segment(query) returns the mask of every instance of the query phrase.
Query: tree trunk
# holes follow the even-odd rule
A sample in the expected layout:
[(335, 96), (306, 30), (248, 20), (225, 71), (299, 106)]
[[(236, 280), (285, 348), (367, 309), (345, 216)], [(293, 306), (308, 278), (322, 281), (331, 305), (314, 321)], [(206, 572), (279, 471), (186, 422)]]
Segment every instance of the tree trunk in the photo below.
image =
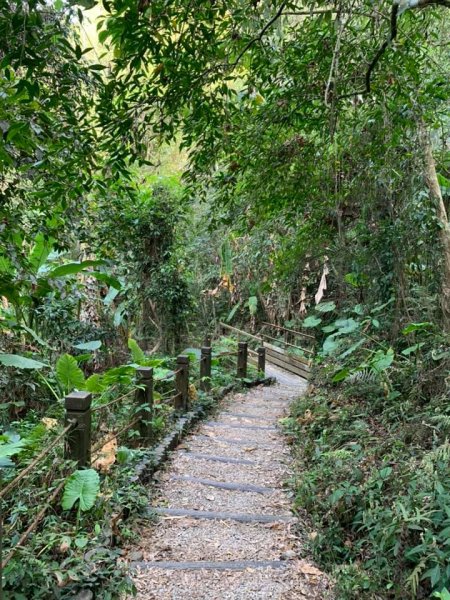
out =
[(421, 134), (424, 153), (425, 165), (425, 176), (430, 192), (432, 198), (435, 204), (436, 213), (440, 226), (440, 237), (443, 254), (442, 257), (442, 273), (441, 304), (443, 316), (443, 322), (445, 331), (450, 332), (450, 227), (446, 210), (438, 180), (435, 163), (432, 152), (432, 147), (429, 134), (423, 122), (421, 128)]

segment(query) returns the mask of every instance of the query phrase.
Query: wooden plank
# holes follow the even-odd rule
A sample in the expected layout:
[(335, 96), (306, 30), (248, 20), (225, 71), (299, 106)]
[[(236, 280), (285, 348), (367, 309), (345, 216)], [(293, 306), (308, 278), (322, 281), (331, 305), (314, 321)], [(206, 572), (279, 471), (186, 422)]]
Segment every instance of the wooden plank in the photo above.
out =
[(309, 379), (310, 373), (304, 369), (299, 368), (293, 365), (286, 361), (282, 358), (275, 355), (267, 354), (267, 360), (274, 363), (274, 364), (283, 368), (284, 369), (305, 379)]
[(304, 379), (309, 379), (310, 375), (309, 373), (292, 365), (281, 360), (275, 357), (268, 357), (268, 361), (290, 373), (294, 374)]
[(264, 342), (266, 349), (270, 351), (276, 352), (284, 356), (294, 362), (291, 364), (300, 363), (303, 365), (308, 367), (311, 365), (311, 361), (303, 357), (297, 356), (294, 357), (286, 352), (284, 349), (273, 345), (267, 342)]
[(311, 365), (309, 361), (305, 363), (301, 360), (299, 360), (295, 357), (293, 357), (278, 349), (274, 348), (266, 348), (266, 352), (269, 356), (270, 354), (275, 355), (280, 359), (299, 368), (309, 371)]
[[(285, 369), (291, 370), (290, 367), (296, 369), (300, 372), (303, 377), (309, 378), (310, 374), (310, 369), (299, 363), (292, 362), (288, 360), (282, 355), (278, 353), (267, 353), (267, 359), (276, 362), (276, 360), (281, 361), (281, 366)], [(292, 372), (297, 372), (296, 370)]]
[(251, 514), (232, 513), (224, 512), (206, 511), (187, 509), (182, 509), (162, 507), (151, 507), (149, 507), (149, 514), (155, 513), (161, 515), (195, 518), (210, 520), (230, 520), (247, 523), (268, 523), (287, 522), (292, 523), (297, 521), (294, 517), (286, 515), (273, 515)]
[(210, 570), (225, 571), (229, 570), (236, 571), (240, 571), (248, 569), (263, 569), (267, 568), (274, 569), (282, 569), (289, 566), (289, 561), (275, 560), (260, 561), (252, 560), (238, 560), (234, 561), (192, 561), (188, 562), (166, 561), (143, 561), (133, 562), (131, 566), (143, 569), (185, 570)]

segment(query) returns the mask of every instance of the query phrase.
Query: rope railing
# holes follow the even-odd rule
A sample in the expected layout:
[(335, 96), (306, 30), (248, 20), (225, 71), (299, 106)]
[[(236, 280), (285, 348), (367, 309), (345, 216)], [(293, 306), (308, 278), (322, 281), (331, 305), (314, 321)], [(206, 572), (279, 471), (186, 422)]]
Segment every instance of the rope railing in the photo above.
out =
[(70, 422), (62, 431), (51, 443), (51, 444), (39, 453), (28, 466), (21, 470), (17, 476), (0, 491), (0, 499), (4, 498), (12, 490), (31, 472), (38, 463), (50, 453), (67, 434), (70, 431), (76, 426), (76, 422)]
[(48, 499), (45, 505), (39, 512), (35, 518), (23, 534), (22, 534), (17, 542), (5, 558), (1, 563), (2, 570), (5, 568), (12, 558), (17, 550), (21, 547), (28, 538), (31, 533), (35, 530), (44, 517), (47, 511), (62, 490), (65, 484), (65, 479), (56, 488)]
[(136, 389), (134, 387), (134, 389), (126, 393), (119, 397), (114, 399), (107, 403), (97, 405), (91, 408), (91, 412), (93, 413), (100, 412), (112, 406), (117, 404), (127, 398), (135, 394)]
[(315, 337), (313, 335), (287, 328), (279, 325), (273, 324), (266, 322), (262, 322), (262, 324), (276, 329), (291, 333), (295, 335), (304, 337), (313, 340), (311, 341), (315, 341)]
[(139, 421), (141, 417), (137, 417), (129, 423), (114, 433), (108, 438), (99, 440), (99, 442), (93, 446), (92, 451), (93, 456), (106, 445), (116, 438), (117, 438), (121, 435), (134, 427)]

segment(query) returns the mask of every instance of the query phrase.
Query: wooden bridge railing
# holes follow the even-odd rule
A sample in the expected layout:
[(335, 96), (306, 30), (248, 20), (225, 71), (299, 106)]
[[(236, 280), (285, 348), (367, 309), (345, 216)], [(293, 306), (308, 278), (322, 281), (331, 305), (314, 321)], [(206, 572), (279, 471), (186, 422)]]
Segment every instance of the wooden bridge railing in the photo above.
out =
[[(283, 339), (279, 339), (266, 333), (262, 330), (257, 334), (252, 334), (221, 322), (220, 327), (224, 330), (229, 331), (236, 335), (238, 339), (243, 338), (254, 340), (264, 348), (267, 361), (288, 371), (309, 380), (312, 361), (311, 358), (314, 353), (313, 348), (307, 348)], [(314, 342), (315, 338), (312, 335), (268, 323), (262, 323), (266, 326), (304, 338), (310, 342)], [(249, 348), (249, 352), (252, 357), (257, 357), (257, 353)], [(281, 344), (281, 346), (275, 344)]]

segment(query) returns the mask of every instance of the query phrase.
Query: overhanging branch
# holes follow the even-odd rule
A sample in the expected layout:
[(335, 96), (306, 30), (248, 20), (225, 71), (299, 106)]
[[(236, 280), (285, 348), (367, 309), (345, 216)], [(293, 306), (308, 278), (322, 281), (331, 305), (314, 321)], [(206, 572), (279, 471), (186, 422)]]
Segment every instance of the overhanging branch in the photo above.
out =
[(371, 91), (371, 84), (372, 74), (376, 66), (387, 49), (395, 39), (398, 33), (398, 18), (400, 13), (407, 9), (420, 8), (424, 8), (431, 5), (439, 5), (450, 8), (450, 0), (407, 0), (406, 5), (395, 0), (391, 10), (390, 23), (390, 31), (387, 38), (380, 47), (372, 60), (367, 69), (365, 77), (365, 88), (361, 90), (339, 96), (338, 100), (361, 95), (368, 95)]
[(230, 66), (231, 69), (234, 69), (238, 64), (246, 52), (256, 43), (262, 40), (263, 37), (269, 28), (282, 16), (284, 8), (285, 8), (288, 0), (284, 0), (281, 4), (277, 12), (266, 24), (261, 30), (258, 35), (250, 40), (243, 49), (240, 53), (236, 59)]

